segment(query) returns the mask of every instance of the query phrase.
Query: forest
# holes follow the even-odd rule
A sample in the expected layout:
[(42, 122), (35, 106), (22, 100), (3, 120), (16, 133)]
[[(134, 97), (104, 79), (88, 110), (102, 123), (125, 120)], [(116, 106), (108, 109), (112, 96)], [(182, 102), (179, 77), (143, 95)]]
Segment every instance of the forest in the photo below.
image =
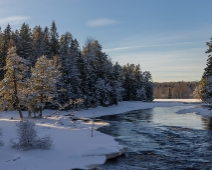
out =
[(59, 36), (55, 22), (53, 21), (50, 28), (46, 27), (36, 26), (32, 29), (25, 22), (19, 30), (12, 31), (9, 23), (4, 30), (0, 32), (0, 98), (1, 110), (16, 109), (21, 113), (21, 109), (25, 108), (33, 112), (40, 108), (40, 115), (42, 115), (42, 109), (47, 108), (56, 108), (66, 109), (71, 107), (75, 107), (76, 101), (80, 101), (80, 108), (86, 108), (99, 106), (109, 106), (115, 104), (123, 100), (132, 101), (138, 100), (141, 101), (153, 101), (153, 86), (151, 73), (147, 71), (142, 72), (139, 64), (127, 64), (122, 66), (117, 63), (110, 60), (107, 54), (103, 51), (102, 47), (98, 41), (93, 39), (87, 39), (83, 47), (80, 47), (77, 39), (73, 37), (71, 33), (67, 32)]
[(189, 99), (194, 98), (194, 97), (193, 93), (195, 89), (199, 83), (198, 81), (192, 81), (188, 82), (184, 81), (181, 81), (177, 82), (154, 82), (154, 98), (157, 99), (168, 99), (169, 97), (169, 88), (170, 90), (171, 98), (178, 99)]

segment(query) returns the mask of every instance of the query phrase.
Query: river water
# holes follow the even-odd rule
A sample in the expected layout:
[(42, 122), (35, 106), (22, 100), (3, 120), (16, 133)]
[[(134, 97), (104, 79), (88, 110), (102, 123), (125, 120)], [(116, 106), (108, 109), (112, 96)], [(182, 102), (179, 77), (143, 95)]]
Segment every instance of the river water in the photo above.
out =
[(189, 108), (194, 106), (180, 106), (176, 107), (158, 107), (151, 109), (131, 111), (122, 114), (99, 117), (110, 124), (110, 126), (105, 126), (98, 129), (99, 131), (115, 137), (115, 138), (119, 143), (128, 147), (126, 154), (117, 158), (112, 160), (108, 160), (105, 164), (100, 166), (99, 169), (106, 170), (126, 170), (159, 169), (163, 170), (178, 169), (190, 170), (201, 169), (212, 169), (212, 120), (194, 113), (178, 114), (176, 112), (183, 109)]

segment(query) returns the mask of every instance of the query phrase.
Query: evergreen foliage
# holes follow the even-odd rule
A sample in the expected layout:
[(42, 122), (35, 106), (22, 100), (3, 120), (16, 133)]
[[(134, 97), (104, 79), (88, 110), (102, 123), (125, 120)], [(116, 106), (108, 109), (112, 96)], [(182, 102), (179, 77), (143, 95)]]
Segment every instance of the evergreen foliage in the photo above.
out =
[(32, 44), (33, 52), (33, 57), (35, 61), (33, 61), (32, 65), (34, 65), (36, 60), (43, 55), (44, 55), (49, 52), (46, 52), (46, 51), (48, 48), (44, 38), (44, 34), (45, 35), (41, 27), (40, 26), (36, 26), (33, 30), (32, 36), (33, 40)]
[(153, 99), (153, 89), (152, 80), (150, 72), (144, 72), (143, 74), (140, 68), (140, 65), (128, 64), (123, 67), (123, 78), (124, 76), (123, 82), (123, 86), (125, 90), (124, 95), (124, 100), (128, 100), (132, 101), (135, 100), (148, 101), (152, 101)]
[(59, 62), (60, 66), (59, 69), (62, 74), (60, 81), (58, 85), (59, 90), (60, 89), (64, 89), (59, 92), (59, 102), (63, 104), (71, 99), (73, 91), (71, 83), (70, 84), (71, 78), (71, 74), (70, 69), (71, 63), (72, 61), (70, 57), (69, 50), (72, 38), (72, 35), (68, 32), (61, 36), (60, 42), (60, 46), (59, 53), (60, 53), (59, 58)]
[[(211, 54), (209, 54), (206, 65), (208, 66), (204, 69), (205, 71), (203, 75), (203, 77), (207, 77), (208, 75), (212, 74), (212, 58)], [(211, 53), (212, 52), (212, 38), (210, 38), (211, 40), (210, 42), (206, 42), (206, 44), (208, 47), (207, 51), (204, 53)]]
[(4, 78), (0, 83), (0, 101), (1, 109), (18, 109), (20, 117), (22, 118), (23, 116), (21, 110), (20, 101), (21, 103), (20, 98), (19, 96), (21, 91), (24, 87), (25, 84), (24, 79), (25, 74), (28, 70), (28, 69), (27, 65), (26, 67), (27, 61), (20, 57), (16, 54), (16, 49), (15, 47), (11, 47), (13, 48), (9, 49), (6, 61), (6, 65), (5, 68), (6, 72), (4, 76)]
[(54, 21), (53, 20), (50, 30), (50, 44), (51, 52), (52, 56), (58, 55), (59, 53), (59, 47), (60, 49), (59, 43), (59, 39), (58, 41), (59, 36), (58, 34), (56, 25)]
[(4, 77), (5, 71), (3, 68), (5, 67), (6, 63), (6, 58), (9, 47), (10, 40), (11, 34), (11, 28), (9, 24), (8, 24), (6, 28), (2, 34), (1, 32), (0, 51), (0, 79), (1, 81)]
[(24, 23), (21, 28), (19, 32), (19, 39), (18, 43), (19, 43), (17, 47), (16, 45), (17, 50), (17, 54), (21, 57), (28, 60), (32, 65), (35, 61), (37, 59), (33, 57), (32, 41), (31, 30), (29, 27), (29, 25)]
[[(210, 103), (211, 105), (212, 99), (212, 55), (210, 54), (209, 54), (206, 65), (206, 69), (205, 67), (204, 72), (202, 78), (200, 82), (199, 88), (199, 92), (198, 92), (203, 101), (206, 101)], [(211, 53), (212, 51), (212, 38), (210, 38), (211, 40), (210, 42), (206, 42), (206, 44), (208, 47), (207, 51), (205, 52), (207, 53)]]
[(52, 57), (51, 56), (51, 51), (50, 42), (49, 38), (50, 40), (49, 35), (49, 31), (48, 27), (45, 27), (43, 33), (43, 39), (45, 47), (44, 50), (44, 54), (42, 55), (44, 55), (48, 58)]
[(198, 99), (202, 99), (200, 100), (205, 101), (205, 98), (207, 98), (206, 89), (206, 83), (205, 78), (202, 78), (199, 83), (196, 87), (193, 93), (194, 98)]
[(35, 103), (30, 107), (39, 108), (40, 112), (39, 116), (42, 116), (42, 111), (45, 106), (46, 103), (49, 102), (57, 102), (53, 100), (57, 97), (57, 88), (56, 83), (57, 85), (60, 76), (60, 72), (59, 71), (53, 64), (53, 60), (47, 59), (44, 55), (39, 58), (38, 58), (36, 64), (35, 62), (35, 67), (31, 69), (31, 73), (32, 73), (31, 77), (29, 80), (29, 91), (31, 94), (32, 95), (28, 95), (33, 102), (31, 103)]
[[(153, 89), (151, 73), (141, 71), (140, 65), (128, 64), (122, 67), (117, 63), (113, 64), (106, 54), (97, 40), (92, 39), (88, 39), (81, 51), (78, 41), (68, 32), (59, 37), (55, 22), (53, 21), (49, 31), (48, 27), (42, 28), (39, 25), (30, 30), (28, 24), (23, 24), (20, 30), (12, 32), (9, 24), (2, 34), (0, 31), (0, 51), (1, 67), (6, 69), (1, 71), (0, 78), (2, 80), (0, 84), (1, 89), (0, 93), (1, 97), (1, 109), (14, 108), (19, 110), (21, 115), (21, 107), (27, 108), (30, 116), (32, 112), (39, 112), (42, 117), (42, 111), (46, 104), (53, 103), (54, 107), (61, 105), (65, 105), (71, 100), (73, 101), (80, 98), (84, 101), (82, 107), (87, 108), (100, 105), (105, 106), (116, 104), (123, 100), (128, 100), (153, 101)], [(7, 50), (11, 48), (7, 58)], [(72, 105), (67, 105), (67, 108), (72, 108)]]

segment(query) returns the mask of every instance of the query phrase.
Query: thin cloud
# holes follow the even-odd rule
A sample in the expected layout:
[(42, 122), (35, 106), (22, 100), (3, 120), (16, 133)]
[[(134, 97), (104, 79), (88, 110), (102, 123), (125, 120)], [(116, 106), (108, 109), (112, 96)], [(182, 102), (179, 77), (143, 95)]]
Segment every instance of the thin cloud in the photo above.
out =
[(92, 27), (109, 26), (107, 25), (117, 24), (118, 22), (118, 21), (111, 19), (95, 19), (97, 20), (92, 20), (87, 22), (87, 26)]
[(134, 46), (120, 47), (117, 48), (105, 49), (105, 51), (110, 52), (124, 50), (130, 49), (141, 48), (153, 47), (164, 46), (180, 45), (183, 44), (189, 44), (203, 42), (207, 42), (205, 41), (195, 41), (193, 42), (183, 42), (175, 43), (163, 44), (153, 45), (139, 46)]
[(9, 23), (11, 25), (17, 25), (22, 23), (31, 18), (27, 16), (10, 16), (12, 17), (8, 17), (0, 19), (0, 24), (8, 24)]

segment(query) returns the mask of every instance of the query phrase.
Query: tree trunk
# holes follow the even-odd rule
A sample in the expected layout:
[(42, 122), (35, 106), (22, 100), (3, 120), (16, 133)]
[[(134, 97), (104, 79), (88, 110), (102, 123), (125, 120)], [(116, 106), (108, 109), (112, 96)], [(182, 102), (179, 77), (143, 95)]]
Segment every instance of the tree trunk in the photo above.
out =
[[(40, 112), (39, 116), (42, 117), (42, 106), (40, 106)], [(40, 102), (43, 103), (43, 94), (41, 94)]]
[(23, 118), (23, 116), (20, 106), (18, 108), (20, 118)]
[(14, 85), (14, 89), (15, 103), (17, 106), (19, 112), (20, 118), (23, 118), (23, 116), (20, 106), (19, 100), (17, 94), (17, 81), (16, 83), (17, 79), (16, 81), (15, 71), (13, 72), (13, 76), (14, 80), (13, 78)]
[(31, 118), (31, 110), (28, 109), (28, 118)]

